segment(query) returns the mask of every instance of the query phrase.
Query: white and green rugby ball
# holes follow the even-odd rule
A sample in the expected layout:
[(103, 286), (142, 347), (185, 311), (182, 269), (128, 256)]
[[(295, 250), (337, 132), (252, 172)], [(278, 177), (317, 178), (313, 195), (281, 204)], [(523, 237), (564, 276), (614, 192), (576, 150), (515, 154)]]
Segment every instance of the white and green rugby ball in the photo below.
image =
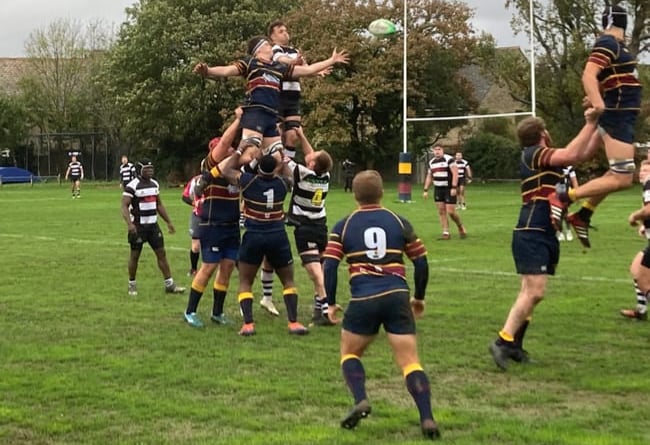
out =
[(370, 23), (368, 27), (368, 31), (372, 34), (379, 37), (394, 34), (397, 30), (395, 25), (392, 21), (385, 19), (381, 18), (375, 20)]

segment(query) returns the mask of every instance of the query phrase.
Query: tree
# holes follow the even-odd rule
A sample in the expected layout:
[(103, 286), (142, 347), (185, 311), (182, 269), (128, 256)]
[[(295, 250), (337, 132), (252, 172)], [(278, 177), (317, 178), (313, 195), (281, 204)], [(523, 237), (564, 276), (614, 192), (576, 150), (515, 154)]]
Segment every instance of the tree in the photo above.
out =
[(109, 42), (106, 32), (102, 30), (100, 23), (93, 23), (84, 28), (80, 22), (64, 19), (60, 19), (53, 22), (43, 29), (38, 29), (31, 33), (26, 45), (26, 50), (30, 66), (29, 71), (20, 83), (21, 89), (32, 123), (43, 131), (60, 132), (88, 127), (92, 106), (95, 101), (90, 84), (93, 63), (108, 46)]
[[(384, 38), (374, 38), (367, 33), (366, 27), (375, 17), (384, 17), (393, 21), (403, 30), (403, 2), (371, 0), (358, 1), (334, 0), (309, 0), (286, 17), (294, 36), (294, 42), (313, 60), (327, 57), (334, 46), (351, 51), (351, 64), (339, 68), (328, 78), (305, 83), (304, 97), (308, 113), (304, 120), (314, 141), (326, 143), (336, 153), (347, 156), (369, 167), (379, 165), (394, 165), (402, 148), (402, 71), (403, 32)], [(471, 10), (461, 2), (434, 0), (410, 0), (408, 4), (408, 112), (410, 116), (436, 115), (441, 116), (458, 115), (458, 109), (467, 109), (470, 105), (470, 90), (455, 73), (469, 59), (477, 41), (468, 22), (471, 17)], [(410, 151), (419, 151), (424, 143), (457, 124), (448, 122), (413, 126), (409, 130)], [(327, 30), (327, 38), (323, 38), (323, 33), (315, 33), (315, 29)]]
[(2, 93), (0, 96), (0, 149), (9, 149), (14, 150), (25, 141), (28, 131), (27, 118), (27, 114), (24, 106), (21, 102), (19, 98)]
[(124, 120), (123, 133), (141, 150), (156, 149), (159, 154), (159, 167), (163, 170), (171, 170), (190, 161), (188, 168), (194, 171), (198, 166), (198, 158), (204, 155), (209, 139), (215, 136), (244, 96), (244, 83), (238, 79), (204, 80), (192, 73), (192, 66), (200, 60), (212, 65), (228, 63), (243, 55), (246, 41), (256, 35), (264, 34), (267, 23), (284, 15), (297, 1), (269, 2), (262, 0), (187, 0), (182, 2), (171, 0), (144, 0), (128, 9), (129, 21), (122, 25), (116, 45), (112, 49), (108, 68), (110, 88), (114, 93)]
[[(601, 30), (600, 15), (604, 7), (603, 2), (594, 0), (555, 0), (547, 2), (534, 1), (534, 29), (536, 64), (536, 104), (539, 114), (545, 118), (554, 135), (556, 142), (562, 144), (569, 141), (583, 122), (581, 99), (584, 94), (581, 82), (581, 75), (595, 36)], [(513, 93), (513, 97), (525, 102), (531, 97), (529, 69), (521, 61), (509, 60), (502, 55), (492, 54), (484, 59), (484, 68), (490, 70), (504, 82)], [(611, 1), (626, 7), (631, 18), (628, 28), (629, 48), (641, 55), (650, 52), (650, 35), (647, 31), (650, 24), (650, 7), (647, 0)], [(511, 23), (514, 31), (529, 33), (529, 0), (505, 0), (506, 7), (514, 7), (515, 13)], [(643, 112), (638, 132), (645, 133), (642, 128), (647, 113)]]
[[(190, 71), (197, 61), (223, 65), (242, 55), (245, 43), (250, 37), (264, 33), (269, 22), (282, 17), (288, 24), (295, 43), (312, 62), (329, 57), (334, 47), (347, 49), (351, 54), (351, 65), (337, 67), (330, 76), (304, 80), (304, 120), (309, 136), (316, 145), (325, 145), (339, 155), (354, 146), (355, 160), (370, 166), (396, 160), (402, 145), (402, 33), (383, 39), (372, 38), (366, 30), (367, 24), (376, 17), (387, 17), (401, 25), (403, 2), (374, 0), (298, 0), (270, 3), (264, 0), (189, 0), (182, 2), (167, 0), (144, 1), (129, 9), (130, 20), (122, 26), (117, 43), (111, 52), (108, 79), (123, 115), (125, 134), (144, 149), (157, 149), (160, 158), (170, 166), (188, 165), (186, 174), (195, 169), (208, 141), (230, 116), (244, 95), (243, 81), (231, 79), (204, 81)], [(410, 0), (409, 5), (409, 114), (457, 115), (459, 110), (471, 106), (469, 89), (456, 74), (457, 68), (470, 58), (477, 39), (467, 22), (472, 12), (461, 2), (437, 0)], [(419, 143), (455, 123), (412, 127), (413, 139)]]

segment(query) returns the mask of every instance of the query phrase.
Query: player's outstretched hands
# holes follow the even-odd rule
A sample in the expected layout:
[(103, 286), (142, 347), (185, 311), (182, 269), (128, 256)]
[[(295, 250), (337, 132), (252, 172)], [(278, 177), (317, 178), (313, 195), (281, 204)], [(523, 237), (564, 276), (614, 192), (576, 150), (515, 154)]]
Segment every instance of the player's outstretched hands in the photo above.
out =
[(415, 318), (418, 319), (423, 317), (425, 305), (424, 300), (420, 300), (413, 298), (411, 298), (410, 302), (412, 311)]
[(628, 217), (628, 223), (633, 227), (637, 226), (638, 222), (637, 215), (637, 211), (633, 211)]
[(207, 63), (199, 62), (194, 67), (192, 71), (193, 73), (201, 75), (202, 77), (206, 77), (208, 74), (208, 67)]
[(336, 324), (340, 323), (341, 320), (337, 317), (337, 312), (342, 311), (342, 307), (338, 304), (333, 304), (335, 305), (328, 305), (327, 315), (330, 322)]
[(349, 61), (349, 55), (347, 51), (345, 50), (338, 52), (336, 48), (333, 51), (331, 58), (334, 64), (335, 63), (346, 63), (346, 65)]
[(175, 234), (176, 232), (176, 230), (173, 224), (171, 222), (167, 224), (168, 228), (169, 235), (170, 234)]

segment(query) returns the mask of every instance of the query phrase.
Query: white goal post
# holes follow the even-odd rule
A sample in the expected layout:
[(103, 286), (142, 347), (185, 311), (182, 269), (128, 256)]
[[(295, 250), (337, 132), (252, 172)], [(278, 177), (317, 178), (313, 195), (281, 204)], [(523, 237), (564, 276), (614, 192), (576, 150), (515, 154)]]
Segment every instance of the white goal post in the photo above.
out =
[(408, 28), (408, 0), (404, 0), (403, 33), (403, 76), (402, 83), (403, 93), (402, 97), (403, 137), (403, 153), (408, 153), (408, 123), (413, 122), (442, 121), (469, 119), (476, 119), (517, 116), (536, 116), (535, 75), (535, 63), (534, 40), (533, 25), (534, 27), (534, 0), (529, 0), (529, 44), (531, 95), (531, 111), (525, 112), (499, 113), (495, 114), (465, 115), (438, 117), (408, 117), (408, 93), (407, 86), (408, 78), (407, 63), (408, 59), (407, 54)]

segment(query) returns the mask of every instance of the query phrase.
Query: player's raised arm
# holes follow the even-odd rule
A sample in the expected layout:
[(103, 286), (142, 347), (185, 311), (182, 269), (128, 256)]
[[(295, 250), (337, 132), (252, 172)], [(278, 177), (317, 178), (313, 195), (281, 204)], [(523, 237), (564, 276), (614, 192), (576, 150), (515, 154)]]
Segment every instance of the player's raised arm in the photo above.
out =
[(300, 77), (317, 75), (320, 72), (338, 63), (343, 63), (347, 64), (349, 61), (349, 54), (344, 50), (340, 52), (334, 49), (331, 57), (327, 59), (317, 62), (307, 66), (301, 65), (295, 65), (293, 68), (293, 73), (294, 77)]

